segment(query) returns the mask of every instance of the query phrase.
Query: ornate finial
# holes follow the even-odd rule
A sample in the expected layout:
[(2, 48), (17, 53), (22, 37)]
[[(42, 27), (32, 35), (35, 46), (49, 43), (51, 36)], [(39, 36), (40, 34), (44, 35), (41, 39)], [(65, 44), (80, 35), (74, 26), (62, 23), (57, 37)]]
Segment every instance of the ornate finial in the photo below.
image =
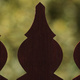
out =
[(40, 2), (36, 7), (36, 13), (35, 18), (33, 24), (31, 28), (26, 34), (27, 38), (28, 37), (21, 45), (19, 49), (18, 54), (19, 61), (22, 66), (27, 73), (27, 74), (24, 75), (17, 80), (62, 80), (62, 79), (54, 74), (52, 74), (56, 71), (60, 64), (62, 60), (62, 51), (58, 43), (54, 40), (53, 39), (53, 38), (55, 35), (50, 29), (47, 23), (45, 16), (45, 11), (44, 7)]
[[(74, 60), (79, 69), (80, 69), (80, 41), (75, 48), (73, 58), (74, 56)], [(75, 78), (72, 80), (80, 80), (80, 75)]]

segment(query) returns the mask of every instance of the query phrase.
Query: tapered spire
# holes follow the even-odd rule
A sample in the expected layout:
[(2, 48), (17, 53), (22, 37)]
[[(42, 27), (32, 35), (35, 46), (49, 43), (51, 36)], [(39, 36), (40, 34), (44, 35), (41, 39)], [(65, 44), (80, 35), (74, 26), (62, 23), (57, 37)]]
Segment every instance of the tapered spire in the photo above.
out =
[[(27, 37), (32, 37), (32, 36), (39, 36), (40, 34), (46, 35), (48, 38), (49, 36), (54, 37), (56, 35), (51, 30), (49, 27), (46, 20), (46, 17), (45, 17), (45, 8), (42, 3), (40, 3), (36, 6), (36, 13), (35, 13), (35, 18), (34, 21), (29, 31), (25, 34)], [(40, 33), (40, 34), (37, 33)], [(33, 35), (32, 35), (33, 34)], [(38, 34), (38, 35), (37, 34)]]

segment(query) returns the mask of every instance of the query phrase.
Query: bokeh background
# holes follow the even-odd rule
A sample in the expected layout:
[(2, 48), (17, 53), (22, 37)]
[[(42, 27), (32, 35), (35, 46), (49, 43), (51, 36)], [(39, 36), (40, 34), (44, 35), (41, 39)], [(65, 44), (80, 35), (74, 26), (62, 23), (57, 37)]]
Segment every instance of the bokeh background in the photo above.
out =
[(35, 6), (40, 2), (41, 2), (45, 5), (46, 11), (45, 10), (46, 14), (47, 21), (51, 29), (56, 35), (56, 37), (54, 38), (60, 45), (63, 51), (63, 60), (60, 66), (56, 71), (55, 74), (59, 76), (65, 80), (71, 80), (76, 76), (80, 74), (80, 71), (76, 65), (74, 61), (73, 56), (74, 49), (77, 44), (80, 40), (80, 0), (0, 0), (0, 35), (1, 35), (0, 39), (6, 47), (8, 54), (8, 58), (6, 64), (2, 70), (1, 69), (0, 74), (7, 78), (9, 80), (15, 80), (26, 73), (22, 67), (20, 65), (18, 61), (17, 56), (18, 49), (21, 44), (27, 37), (24, 36), (24, 35), (30, 28), (33, 22), (35, 14)]

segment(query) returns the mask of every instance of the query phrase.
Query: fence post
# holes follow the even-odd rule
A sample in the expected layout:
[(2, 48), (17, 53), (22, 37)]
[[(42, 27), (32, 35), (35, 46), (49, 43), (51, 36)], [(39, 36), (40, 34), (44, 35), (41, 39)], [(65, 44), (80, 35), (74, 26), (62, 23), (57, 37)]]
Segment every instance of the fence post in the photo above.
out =
[[(80, 69), (80, 41), (75, 48), (73, 58), (74, 56), (74, 60), (79, 69)], [(72, 80), (80, 80), (80, 75), (76, 77)]]
[(18, 51), (18, 58), (20, 63), (24, 69), (24, 70), (28, 73), (17, 79), (18, 80), (64, 80), (62, 79), (56, 75), (54, 74), (53, 74), (57, 69), (61, 63), (63, 55), (62, 52), (61, 47), (59, 45), (53, 38), (55, 35), (50, 29), (47, 23), (45, 16), (45, 8), (40, 2), (36, 7), (36, 12), (34, 21), (31, 28), (30, 29), (25, 35), (28, 37), (21, 45)]
[[(1, 41), (0, 42), (0, 71), (2, 69), (6, 62), (7, 58), (7, 52), (5, 47)], [(7, 79), (3, 77), (0, 75), (0, 80), (7, 80)]]

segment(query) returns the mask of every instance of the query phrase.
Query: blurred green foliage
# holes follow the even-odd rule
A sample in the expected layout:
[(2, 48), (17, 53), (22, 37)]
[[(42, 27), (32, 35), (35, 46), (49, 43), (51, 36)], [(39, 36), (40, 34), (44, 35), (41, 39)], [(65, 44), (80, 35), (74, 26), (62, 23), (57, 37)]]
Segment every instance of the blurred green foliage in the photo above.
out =
[(80, 5), (80, 1), (78, 0), (45, 0), (34, 0), (36, 1), (30, 0), (0, 0), (0, 35), (3, 35), (0, 38), (2, 42), (3, 42), (7, 49), (8, 55), (8, 59), (6, 64), (4, 68), (2, 69), (0, 74), (4, 76), (10, 80), (15, 80), (21, 76), (25, 74), (25, 72), (23, 68), (20, 65), (18, 61), (17, 56), (18, 49), (21, 44), (26, 38), (24, 35), (29, 29), (31, 26), (33, 22), (35, 14), (35, 6), (40, 2), (41, 2), (45, 5), (46, 9), (46, 15), (48, 23), (51, 29), (56, 35), (56, 37), (54, 39), (59, 43), (62, 48), (63, 52), (63, 60), (60, 66), (55, 73), (56, 74), (65, 80), (71, 80), (76, 76), (80, 74), (79, 71), (79, 70), (74, 62), (73, 57), (73, 52), (76, 45), (79, 42), (80, 38)]

